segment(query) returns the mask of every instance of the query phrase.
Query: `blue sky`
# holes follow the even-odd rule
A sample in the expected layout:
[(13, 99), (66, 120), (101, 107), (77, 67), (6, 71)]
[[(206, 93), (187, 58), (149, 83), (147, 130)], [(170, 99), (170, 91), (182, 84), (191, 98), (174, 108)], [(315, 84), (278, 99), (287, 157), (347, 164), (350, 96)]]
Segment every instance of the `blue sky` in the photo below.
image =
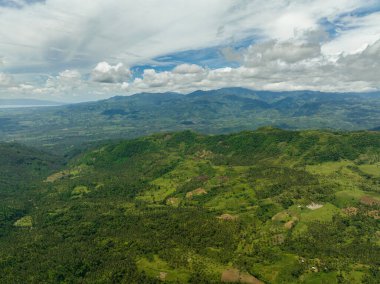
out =
[(116, 95), (128, 95), (139, 92), (156, 92), (173, 91), (185, 93), (200, 89), (210, 89), (233, 86), (267, 90), (297, 90), (306, 89), (324, 91), (351, 92), (376, 91), (380, 90), (380, 81), (376, 75), (380, 73), (380, 2), (376, 0), (359, 1), (355, 0), (280, 0), (276, 1), (256, 0), (144, 0), (140, 1), (102, 0), (83, 1), (71, 0), (0, 0), (0, 98), (37, 98), (72, 102), (101, 99)]

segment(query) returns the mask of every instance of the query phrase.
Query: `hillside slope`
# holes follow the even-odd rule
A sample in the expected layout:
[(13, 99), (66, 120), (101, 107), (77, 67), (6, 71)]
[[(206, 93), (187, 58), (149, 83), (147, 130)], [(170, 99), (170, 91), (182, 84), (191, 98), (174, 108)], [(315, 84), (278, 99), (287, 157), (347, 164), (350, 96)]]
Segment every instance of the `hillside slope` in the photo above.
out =
[(0, 237), (0, 272), (4, 283), (153, 283), (164, 281), (171, 283), (217, 283), (221, 281), (237, 282), (239, 278), (249, 283), (375, 283), (379, 276), (380, 236), (379, 212), (380, 198), (380, 132), (355, 132), (285, 131), (273, 128), (263, 128), (256, 131), (225, 135), (205, 136), (188, 131), (162, 134), (131, 140), (110, 143), (86, 152), (72, 160), (66, 168), (44, 179), (38, 192), (38, 202)]
[(58, 170), (63, 164), (60, 159), (56, 156), (14, 143), (0, 143), (0, 233), (0, 237), (7, 231), (18, 218), (32, 208), (38, 198), (39, 187), (43, 178), (44, 178), (53, 172)]

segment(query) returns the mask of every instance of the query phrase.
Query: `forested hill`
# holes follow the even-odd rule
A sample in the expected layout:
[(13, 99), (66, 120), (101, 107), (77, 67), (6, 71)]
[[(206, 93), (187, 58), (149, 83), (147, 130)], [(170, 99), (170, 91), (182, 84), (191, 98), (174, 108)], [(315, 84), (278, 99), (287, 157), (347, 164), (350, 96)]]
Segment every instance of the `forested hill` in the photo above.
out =
[[(35, 201), (33, 206), (24, 209), (20, 215), (4, 216), (0, 240), (0, 273), (3, 283), (159, 283), (209, 283), (230, 282), (263, 283), (377, 283), (380, 274), (380, 226), (379, 222), (380, 192), (380, 132), (351, 132), (286, 131), (270, 127), (233, 134), (209, 136), (187, 131), (161, 134), (130, 140), (107, 143), (100, 147), (85, 151), (74, 158), (66, 166), (38, 182), (38, 190), (29, 192), (29, 198)], [(12, 208), (12, 203), (1, 200), (1, 208)]]
[[(48, 176), (58, 170), (63, 166), (63, 160), (57, 156), (15, 143), (0, 143), (0, 237), (12, 227), (12, 223), (32, 209), (37, 200), (40, 193), (40, 187), (44, 185), (42, 181)], [(0, 245), (2, 243), (0, 238)]]
[(0, 143), (0, 184), (2, 189), (9, 184), (13, 185), (16, 183), (25, 185), (34, 180), (39, 180), (43, 178), (43, 176), (58, 168), (63, 163), (58, 157), (51, 154), (15, 143)]
[(253, 130), (259, 127), (271, 125), (286, 129), (326, 129), (343, 130), (376, 129), (380, 126), (380, 93), (325, 93), (305, 91), (283, 92), (256, 91), (240, 88), (227, 88), (218, 90), (206, 91), (197, 91), (187, 95), (172, 93), (155, 94), (145, 93), (122, 97), (114, 97), (107, 100), (47, 108), (0, 110), (0, 136), (2, 140), (11, 141), (15, 140), (37, 146), (53, 147), (57, 145), (79, 145), (86, 141), (104, 140), (104, 138), (132, 138), (159, 132), (184, 130), (189, 129), (208, 134), (229, 133), (244, 130)]

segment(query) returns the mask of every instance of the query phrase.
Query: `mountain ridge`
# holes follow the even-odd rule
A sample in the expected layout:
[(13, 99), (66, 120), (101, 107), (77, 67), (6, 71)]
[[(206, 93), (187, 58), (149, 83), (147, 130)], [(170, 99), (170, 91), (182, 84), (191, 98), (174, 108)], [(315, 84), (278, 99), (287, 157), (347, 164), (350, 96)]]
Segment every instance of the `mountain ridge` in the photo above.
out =
[(177, 93), (143, 93), (130, 96), (116, 96), (106, 100), (38, 109), (0, 110), (0, 136), (3, 141), (17, 141), (37, 146), (42, 140), (44, 145), (58, 146), (63, 144), (67, 146), (80, 144), (85, 141), (99, 141), (106, 137), (111, 139), (122, 138), (131, 138), (151, 134), (156, 132), (175, 131), (189, 129), (203, 133), (213, 134), (234, 132), (244, 130), (252, 130), (263, 126), (270, 125), (288, 129), (319, 129), (356, 130), (375, 129), (380, 126), (380, 93), (363, 93), (359, 94), (349, 93), (323, 93), (308, 91), (280, 92), (257, 91), (241, 88), (227, 88), (218, 90), (204, 91), (198, 91), (185, 95)]

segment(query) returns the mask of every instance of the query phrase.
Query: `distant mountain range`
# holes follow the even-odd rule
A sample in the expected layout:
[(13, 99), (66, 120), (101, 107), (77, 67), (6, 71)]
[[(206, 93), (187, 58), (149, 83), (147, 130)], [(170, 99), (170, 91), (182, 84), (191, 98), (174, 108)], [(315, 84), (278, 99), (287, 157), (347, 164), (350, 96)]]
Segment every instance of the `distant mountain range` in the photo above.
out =
[(55, 146), (64, 144), (68, 146), (85, 142), (119, 138), (131, 138), (158, 132), (175, 131), (189, 129), (211, 134), (227, 133), (245, 130), (252, 130), (264, 126), (273, 126), (285, 129), (317, 129), (350, 130), (378, 129), (380, 125), (380, 93), (325, 93), (309, 91), (278, 92), (258, 91), (241, 88), (226, 88), (218, 90), (198, 91), (185, 95), (174, 93), (142, 93), (131, 96), (117, 96), (106, 100), (59, 106), (35, 109), (0, 109), (0, 139), (7, 141), (18, 141), (33, 145)]

